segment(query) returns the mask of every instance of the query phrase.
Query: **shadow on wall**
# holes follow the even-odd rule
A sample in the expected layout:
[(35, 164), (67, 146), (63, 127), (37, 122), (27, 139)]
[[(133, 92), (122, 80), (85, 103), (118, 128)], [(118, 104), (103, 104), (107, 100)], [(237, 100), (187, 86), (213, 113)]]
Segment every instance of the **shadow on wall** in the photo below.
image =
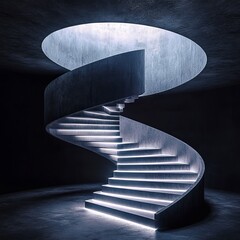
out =
[(111, 175), (114, 168), (113, 164), (102, 157), (83, 149), (61, 141), (50, 136), (45, 130), (43, 106), (44, 102), (43, 95), (46, 85), (56, 77), (51, 75), (47, 76), (38, 73), (34, 74), (22, 74), (11, 72), (1, 72), (1, 83), (4, 90), (1, 94), (2, 112), (4, 116), (1, 119), (1, 139), (4, 139), (1, 146), (0, 171), (0, 193), (12, 192), (21, 190), (60, 185), (80, 183), (84, 183), (107, 182), (107, 177)]

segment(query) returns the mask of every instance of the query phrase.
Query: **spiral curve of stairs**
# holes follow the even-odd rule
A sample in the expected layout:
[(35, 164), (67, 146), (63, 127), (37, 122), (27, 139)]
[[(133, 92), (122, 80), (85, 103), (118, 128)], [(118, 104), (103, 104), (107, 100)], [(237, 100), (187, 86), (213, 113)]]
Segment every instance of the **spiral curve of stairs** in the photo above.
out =
[[(190, 80), (202, 71), (206, 63), (205, 54), (200, 47), (191, 41), (179, 35), (162, 30), (167, 36), (169, 43), (174, 35), (181, 40), (180, 55), (189, 53), (184, 64), (178, 56), (174, 55), (177, 65), (172, 67), (172, 62), (166, 63), (158, 62), (154, 57), (154, 62), (160, 64), (160, 68), (166, 67), (166, 72), (173, 68), (179, 76), (178, 67), (182, 71), (180, 80), (176, 78), (176, 82), (161, 84), (161, 79), (167, 79), (169, 75), (160, 76), (154, 65), (152, 68), (147, 61), (151, 60), (152, 55), (147, 54), (154, 41), (136, 47), (123, 45), (128, 41), (122, 37), (117, 38), (122, 45), (119, 51), (119, 42), (117, 43), (118, 51), (114, 51), (115, 36), (111, 38), (112, 27), (118, 24), (107, 25), (103, 23), (104, 31), (108, 30), (107, 36), (104, 40), (100, 37), (93, 42), (87, 40), (93, 36), (84, 35), (87, 31), (94, 32), (95, 36), (103, 36), (97, 31), (99, 24), (95, 30), (83, 29), (75, 36), (74, 29), (68, 28), (60, 30), (49, 35), (43, 42), (42, 48), (45, 54), (52, 60), (61, 66), (71, 70), (50, 83), (47, 87), (45, 93), (45, 120), (47, 124), (46, 129), (51, 135), (99, 154), (116, 164), (116, 169), (108, 180), (108, 184), (103, 185), (101, 191), (94, 192), (93, 199), (85, 201), (85, 208), (156, 229), (162, 229), (180, 225), (199, 213), (204, 199), (203, 181), (204, 165), (202, 158), (197, 152), (185, 143), (159, 130), (121, 115), (127, 104), (133, 104), (139, 97), (143, 97), (170, 89)], [(78, 41), (83, 41), (90, 57), (84, 63), (84, 51), (82, 46), (73, 53), (73, 44)], [(194, 61), (198, 61), (198, 66), (190, 73), (190, 69), (183, 69)], [(99, 41), (105, 42), (105, 47), (97, 45)], [(173, 45), (168, 47), (168, 52), (173, 51)], [(192, 44), (184, 48), (185, 41)], [(184, 76), (184, 71), (189, 72), (189, 76)], [(89, 28), (89, 23), (81, 26)], [(160, 84), (154, 82), (159, 77)], [(106, 50), (106, 46), (113, 50), (111, 51)], [(164, 52), (164, 61), (166, 62), (166, 57)], [(149, 73), (154, 72), (154, 77)]]

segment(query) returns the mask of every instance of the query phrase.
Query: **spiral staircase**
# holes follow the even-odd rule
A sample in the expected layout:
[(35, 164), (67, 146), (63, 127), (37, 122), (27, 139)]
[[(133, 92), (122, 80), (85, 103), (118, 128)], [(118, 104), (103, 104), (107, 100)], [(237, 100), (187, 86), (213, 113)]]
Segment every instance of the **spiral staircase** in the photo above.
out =
[[(204, 165), (203, 160), (197, 152), (185, 143), (167, 134), (121, 115), (127, 104), (133, 104), (138, 98), (143, 96), (146, 89), (146, 78), (144, 73), (145, 65), (145, 50), (136, 50), (111, 56), (74, 69), (50, 83), (45, 92), (45, 117), (47, 125), (46, 129), (51, 135), (94, 152), (113, 162), (116, 166), (112, 176), (108, 178), (108, 183), (102, 186), (101, 191), (94, 192), (93, 199), (85, 201), (85, 208), (110, 215), (156, 229), (162, 229), (180, 225), (194, 217), (201, 211), (204, 197), (203, 185)], [(45, 41), (43, 49), (48, 57), (59, 64), (59, 60), (54, 59), (53, 55), (49, 54)]]

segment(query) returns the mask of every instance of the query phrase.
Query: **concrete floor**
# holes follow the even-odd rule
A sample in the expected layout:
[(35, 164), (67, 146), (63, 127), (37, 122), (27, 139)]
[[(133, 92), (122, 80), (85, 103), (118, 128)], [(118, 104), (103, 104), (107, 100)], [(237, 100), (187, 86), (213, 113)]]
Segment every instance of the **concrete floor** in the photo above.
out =
[(140, 226), (131, 224), (104, 216), (97, 215), (83, 208), (85, 199), (91, 198), (92, 192), (99, 189), (101, 185), (95, 184), (90, 185), (78, 185), (44, 189), (5, 195), (0, 196), (0, 239), (3, 240), (89, 240), (140, 240), (162, 239), (171, 240), (175, 239), (183, 240), (187, 239), (196, 240), (217, 240), (221, 239), (232, 240), (236, 240), (240, 239), (240, 195), (232, 194), (218, 191), (206, 190), (206, 200), (211, 209), (204, 219), (192, 225), (182, 228), (175, 229), (170, 231), (160, 232), (143, 228)]

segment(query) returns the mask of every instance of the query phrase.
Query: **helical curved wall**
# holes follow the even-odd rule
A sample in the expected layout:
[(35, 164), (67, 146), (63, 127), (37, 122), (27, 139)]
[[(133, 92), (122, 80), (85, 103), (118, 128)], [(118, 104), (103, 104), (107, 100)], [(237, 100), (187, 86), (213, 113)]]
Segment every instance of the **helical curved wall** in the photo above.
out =
[(70, 71), (51, 82), (45, 90), (45, 120), (47, 124), (46, 128), (49, 133), (63, 140), (88, 149), (97, 153), (114, 162), (117, 167), (107, 185), (103, 185), (102, 190), (94, 193), (94, 198), (85, 202), (86, 208), (145, 225), (155, 229), (172, 227), (188, 222), (197, 215), (201, 208), (204, 196), (203, 187), (204, 164), (200, 155), (188, 145), (177, 139), (156, 129), (120, 115), (126, 104), (134, 102), (137, 98), (165, 91), (180, 85), (190, 80), (200, 73), (206, 64), (206, 54), (196, 43), (178, 34), (161, 29), (148, 26), (123, 23), (92, 23), (65, 28), (55, 32), (46, 37), (42, 44), (43, 51), (51, 60)]

